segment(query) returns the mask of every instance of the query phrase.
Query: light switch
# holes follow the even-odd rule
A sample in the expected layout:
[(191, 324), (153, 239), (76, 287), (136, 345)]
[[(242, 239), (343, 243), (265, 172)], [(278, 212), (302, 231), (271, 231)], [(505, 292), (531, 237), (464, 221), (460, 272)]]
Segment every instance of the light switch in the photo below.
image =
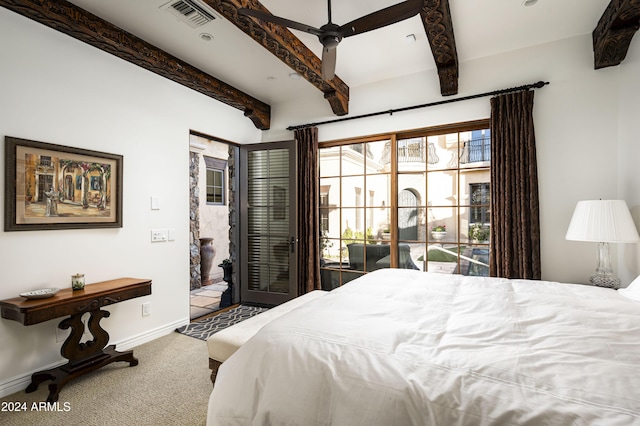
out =
[(160, 208), (160, 198), (157, 196), (152, 196), (151, 199), (151, 209), (154, 210), (159, 210)]
[(167, 241), (168, 237), (168, 231), (165, 229), (152, 229), (151, 232), (151, 242), (162, 242)]

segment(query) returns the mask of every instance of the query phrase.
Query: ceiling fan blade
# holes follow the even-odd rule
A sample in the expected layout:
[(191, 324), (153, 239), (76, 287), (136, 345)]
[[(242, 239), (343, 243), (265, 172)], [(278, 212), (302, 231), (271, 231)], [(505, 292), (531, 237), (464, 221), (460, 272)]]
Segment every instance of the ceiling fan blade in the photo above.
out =
[(424, 4), (424, 0), (407, 0), (372, 13), (352, 21), (339, 27), (338, 31), (342, 37), (347, 37), (377, 29), (409, 18), (419, 13)]
[(328, 81), (332, 79), (335, 75), (336, 57), (337, 49), (334, 47), (323, 47), (322, 58), (322, 76), (323, 80)]
[(239, 8), (238, 13), (243, 15), (250, 16), (257, 18), (261, 20), (273, 23), (282, 26), (294, 29), (308, 33), (318, 36), (323, 33), (318, 29), (311, 26), (287, 19), (273, 15), (269, 13), (264, 12), (252, 9), (244, 8)]

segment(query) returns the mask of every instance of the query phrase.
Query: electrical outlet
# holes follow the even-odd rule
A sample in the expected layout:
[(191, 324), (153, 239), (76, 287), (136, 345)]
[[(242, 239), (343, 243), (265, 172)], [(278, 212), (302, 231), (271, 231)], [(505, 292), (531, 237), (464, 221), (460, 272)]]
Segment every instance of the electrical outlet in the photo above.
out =
[(151, 304), (150, 302), (146, 302), (142, 304), (142, 316), (147, 316), (151, 314)]

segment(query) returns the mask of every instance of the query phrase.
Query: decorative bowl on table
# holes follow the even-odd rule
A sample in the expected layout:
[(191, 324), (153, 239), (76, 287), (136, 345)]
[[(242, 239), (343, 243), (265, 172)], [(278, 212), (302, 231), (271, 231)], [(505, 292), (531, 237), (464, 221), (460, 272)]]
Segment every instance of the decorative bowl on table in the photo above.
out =
[(26, 292), (19, 295), (28, 299), (41, 299), (51, 297), (56, 294), (59, 290), (59, 288), (46, 288), (44, 289), (40, 289)]

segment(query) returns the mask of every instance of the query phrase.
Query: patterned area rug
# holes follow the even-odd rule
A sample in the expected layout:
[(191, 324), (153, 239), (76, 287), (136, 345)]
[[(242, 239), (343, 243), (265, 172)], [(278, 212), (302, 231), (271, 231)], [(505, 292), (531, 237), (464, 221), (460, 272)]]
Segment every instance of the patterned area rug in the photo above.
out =
[(217, 332), (267, 310), (267, 308), (248, 306), (241, 305), (230, 310), (198, 322), (194, 322), (188, 325), (176, 329), (176, 331), (182, 334), (202, 340), (206, 340), (211, 335)]

